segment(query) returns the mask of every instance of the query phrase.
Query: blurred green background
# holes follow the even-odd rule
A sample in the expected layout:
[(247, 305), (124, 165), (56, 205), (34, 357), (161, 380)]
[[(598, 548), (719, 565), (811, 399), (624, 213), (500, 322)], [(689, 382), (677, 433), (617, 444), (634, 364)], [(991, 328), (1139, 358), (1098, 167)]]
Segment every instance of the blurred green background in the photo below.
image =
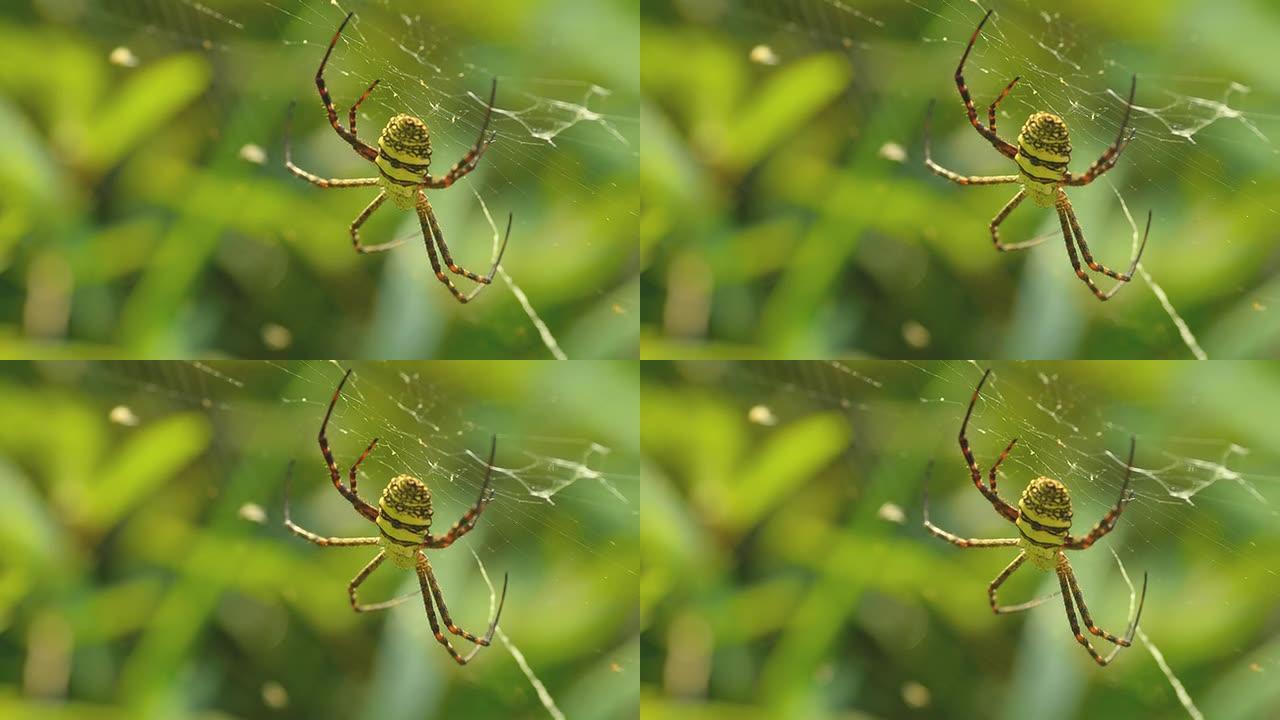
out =
[(331, 130), (312, 81), (325, 47), (348, 9), (358, 13), (327, 68), (328, 87), (342, 116), (374, 77), (383, 82), (361, 109), (360, 134), (371, 143), (394, 112), (416, 113), (432, 127), (436, 173), (444, 173), (475, 141), (482, 113), (490, 79), (498, 76), (497, 141), (466, 181), (430, 196), (456, 260), (482, 273), (488, 268), (494, 232), (475, 196), (478, 192), (499, 226), (514, 212), (514, 226), (503, 264), (569, 357), (633, 357), (637, 351), (638, 293), (635, 220), (638, 209), (638, 32), (635, 0), (495, 0), (481, 14), (465, 4), (394, 2), (186, 2), (39, 0), (4, 4), (0, 12), (0, 215), (0, 355), (12, 357), (306, 357), (424, 358), (551, 357), (516, 297), (500, 280), (469, 306), (459, 306), (431, 272), (415, 214), (386, 206), (362, 229), (365, 242), (406, 241), (391, 253), (361, 256), (352, 250), (347, 226), (376, 194), (376, 189), (321, 190), (286, 172), (281, 157), (285, 109), (295, 99), (294, 158), (301, 167), (326, 177), (369, 177), (371, 167)]
[[(1010, 537), (1013, 530), (973, 488), (955, 437), (981, 368), (969, 362), (744, 363), (686, 361), (644, 363), (642, 382), (643, 511), (641, 524), (642, 710), (645, 716), (684, 720), (793, 718), (1038, 718), (1188, 718), (1148, 650), (1137, 644), (1100, 669), (1073, 639), (1059, 598), (1023, 614), (994, 616), (987, 605), (987, 584), (1016, 556), (1016, 549), (960, 549), (930, 535), (920, 526), (923, 477), (933, 460), (931, 520), (963, 537)], [(1029, 480), (1042, 474), (1065, 481), (1073, 495), (1077, 533), (1084, 533), (1118, 498), (1130, 433), (1137, 437), (1135, 492), (1115, 531), (1088, 550), (1069, 554), (1094, 619), (1102, 628), (1123, 632), (1131, 597), (1110, 550), (1116, 550), (1134, 583), (1151, 574), (1141, 625), (1207, 719), (1280, 718), (1280, 614), (1279, 433), (1273, 415), (1280, 398), (1280, 367), (1261, 363), (1187, 363), (996, 363), (968, 433), (984, 471), (1013, 436), (1020, 442), (1001, 469), (1000, 491), (1015, 502)], [(1023, 567), (1001, 588), (1001, 601), (1014, 604), (1057, 590), (1056, 577)], [(1199, 488), (1187, 501), (1172, 495)]]
[(1155, 215), (1143, 263), (1211, 358), (1280, 355), (1280, 260), (1276, 218), (1280, 210), (1280, 80), (1272, 70), (1279, 60), (1280, 5), (1259, 0), (1223, 4), (1201, 0), (1071, 3), (1050, 8), (1032, 1), (922, 3), (880, 0), (654, 0), (642, 12), (643, 93), (642, 352), (643, 357), (827, 357), (1188, 358), (1192, 355), (1152, 290), (1138, 279), (1108, 303), (1099, 303), (1072, 272), (1054, 213), (1024, 204), (1001, 227), (1008, 242), (1049, 234), (1044, 245), (1020, 254), (993, 250), (987, 224), (1017, 189), (1011, 186), (960, 187), (928, 172), (922, 162), (923, 115), (927, 102), (935, 98), (934, 159), (963, 174), (1008, 174), (1014, 168), (969, 126), (952, 78), (958, 61), (986, 6), (997, 10), (970, 58), (966, 76), (980, 114), (1015, 74), (1023, 79), (1001, 106), (999, 130), (1010, 139), (1032, 111), (1049, 110), (1063, 115), (1073, 135), (1073, 170), (1082, 171), (1117, 135), (1124, 93), (1132, 73), (1138, 76), (1134, 125), (1140, 133), (1105, 179), (1069, 192), (1094, 255), (1112, 268), (1127, 268), (1134, 233), (1110, 185), (1120, 192), (1139, 223), (1149, 207)]
[[(497, 643), (460, 668), (433, 639), (419, 597), (385, 612), (357, 615), (349, 607), (345, 587), (377, 549), (317, 547), (289, 533), (280, 522), (287, 462), (297, 460), (292, 496), (293, 520), (330, 537), (368, 535), (370, 528), (332, 488), (315, 435), (342, 368), (333, 363), (45, 363), (0, 365), (0, 698), (0, 717), (61, 719), (298, 718), (537, 718), (550, 716), (506, 648)], [(637, 377), (633, 363), (358, 363), (330, 424), (329, 440), (344, 471), (375, 435), (382, 442), (362, 467), (360, 493), (375, 501), (390, 476), (407, 472), (426, 480), (433, 492), (438, 526), (453, 522), (479, 494), (483, 463), (491, 432), (498, 434), (494, 500), (467, 538), (430, 556), (455, 621), (465, 629), (483, 633), (491, 600), (472, 553), (476, 553), (496, 585), (509, 572), (510, 586), (500, 624), (561, 710), (570, 718), (634, 718), (638, 691)], [(416, 591), (416, 576), (385, 563), (360, 589), (365, 602)], [(576, 474), (579, 462), (601, 475)]]

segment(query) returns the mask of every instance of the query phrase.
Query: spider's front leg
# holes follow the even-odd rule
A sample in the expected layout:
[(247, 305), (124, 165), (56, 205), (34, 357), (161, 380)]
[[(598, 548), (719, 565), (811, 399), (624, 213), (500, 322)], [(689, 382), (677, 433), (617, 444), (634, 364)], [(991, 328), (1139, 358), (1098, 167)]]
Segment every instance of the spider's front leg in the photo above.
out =
[[(1070, 565), (1062, 555), (1057, 572), (1060, 583), (1060, 589), (1069, 623), (1076, 641), (1085, 648), (1099, 666), (1106, 666), (1113, 660), (1120, 650), (1131, 645), (1145, 602), (1145, 595), (1147, 587), (1147, 574), (1144, 572), (1142, 589), (1136, 612), (1122, 639), (1098, 628), (1093, 622), (1085, 605), (1083, 596)], [(1073, 596), (1090, 633), (1108, 640), (1116, 645), (1106, 656), (1101, 656), (1081, 631), (1071, 597)]]
[[(437, 280), (446, 285), (457, 301), (463, 304), (470, 302), (486, 286), (491, 284), (506, 248), (513, 216), (509, 215), (508, 223), (501, 246), (488, 274), (481, 276), (463, 268), (454, 263), (433, 210), (424, 193), (419, 191), (416, 206), (429, 259)], [(470, 292), (463, 294), (444, 273), (435, 247), (438, 246), (448, 268), (452, 273), (469, 278), (479, 285)]]
[[(1120, 274), (1096, 262), (1089, 251), (1073, 209), (1064, 192), (1060, 190), (1056, 208), (1059, 218), (1070, 261), (1078, 278), (1086, 284), (1097, 299), (1104, 302), (1110, 299), (1131, 280), (1145, 247), (1152, 217), (1150, 212), (1138, 252), (1132, 259), (1128, 273)], [(1092, 269), (1114, 278), (1118, 282), (1109, 290), (1104, 293), (1084, 271), (1076, 252), (1077, 244), (1084, 256), (1086, 264)]]
[[(507, 579), (504, 574), (502, 597), (484, 638), (479, 638), (458, 628), (449, 617), (448, 611), (431, 567), (424, 554), (419, 551), (416, 569), (419, 579), (425, 609), (434, 637), (449, 653), (459, 665), (466, 665), (481, 648), (489, 645), (496, 628), (505, 600), (507, 585)], [(432, 602), (433, 597), (450, 632), (465, 638), (474, 643), (475, 647), (465, 656), (460, 654), (449, 640), (442, 632)]]
[(382, 205), (386, 198), (386, 194), (384, 190), (361, 212), (351, 224), (350, 231), (354, 249), (361, 254), (367, 254), (388, 251), (402, 244), (404, 240), (395, 240), (384, 243), (372, 245), (363, 245), (359, 238), (359, 229), (378, 208)]
[(1002, 243), (999, 238), (999, 227), (1010, 214), (1018, 207), (1025, 197), (1026, 191), (1021, 189), (992, 220), (989, 225), (993, 243), (998, 251), (1005, 252), (1025, 250), (1036, 246), (1044, 242), (1047, 237), (1014, 243)]
[(1000, 605), (998, 601), (998, 590), (1003, 584), (1023, 563), (1026, 559), (1025, 551), (1019, 554), (988, 586), (989, 603), (994, 614), (1009, 614), (1029, 610), (1038, 606), (1057, 595), (1057, 592), (1025, 602), (1014, 605)]
[(412, 595), (405, 596), (375, 603), (364, 604), (359, 602), (357, 593), (360, 586), (382, 563), (385, 558), (385, 551), (380, 551), (352, 580), (348, 586), (349, 600), (353, 610), (358, 613), (371, 612), (392, 608), (410, 599)]

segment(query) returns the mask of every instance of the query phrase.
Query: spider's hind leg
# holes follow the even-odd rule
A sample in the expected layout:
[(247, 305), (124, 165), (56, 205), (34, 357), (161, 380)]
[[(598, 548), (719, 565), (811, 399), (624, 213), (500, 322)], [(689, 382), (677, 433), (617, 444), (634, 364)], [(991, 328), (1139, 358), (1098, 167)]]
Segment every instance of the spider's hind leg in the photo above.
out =
[(381, 182), (379, 178), (333, 179), (323, 178), (307, 171), (294, 164), (292, 160), (291, 143), (291, 128), (293, 112), (296, 103), (290, 103), (287, 112), (284, 133), (284, 148), (285, 166), (293, 174), (321, 188), (367, 187), (377, 185)]
[(924, 161), (929, 170), (936, 174), (960, 185), (983, 185), (1016, 183), (1020, 180), (1018, 175), (990, 176), (965, 176), (945, 168), (933, 161), (931, 153), (931, 119), (935, 102), (931, 100), (927, 108), (924, 126)]
[(1015, 85), (1020, 80), (1020, 76), (1016, 76), (1008, 84), (997, 98), (993, 101), (989, 107), (988, 118), (988, 127), (994, 134), (997, 130), (996, 113), (998, 106), (1009, 94)]

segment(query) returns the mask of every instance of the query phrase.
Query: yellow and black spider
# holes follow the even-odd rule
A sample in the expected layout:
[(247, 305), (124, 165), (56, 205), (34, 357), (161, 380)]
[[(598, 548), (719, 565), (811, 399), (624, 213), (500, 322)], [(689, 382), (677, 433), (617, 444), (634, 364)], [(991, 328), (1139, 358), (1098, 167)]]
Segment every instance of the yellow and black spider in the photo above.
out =
[[(430, 529), (433, 513), (431, 492), (420, 480), (409, 475), (398, 475), (384, 488), (377, 509), (359, 497), (357, 490), (357, 469), (379, 442), (376, 437), (351, 467), (348, 476), (349, 485), (344, 485), (326, 436), (327, 424), (345, 383), (352, 373), (348, 369), (336, 389), (321, 426), (318, 438), (334, 486), (352, 505), (360, 515), (376, 525), (380, 533), (378, 537), (337, 538), (319, 536), (292, 522), (289, 509), (288, 485), (292, 475), (292, 465), (286, 483), (284, 505), (284, 523), (294, 533), (317, 545), (343, 547), (380, 545), (382, 550), (348, 583), (349, 600), (354, 611), (363, 612), (386, 609), (402, 602), (405, 598), (370, 604), (361, 604), (357, 597), (357, 589), (388, 556), (397, 567), (416, 570), (427, 617), (435, 638), (460, 665), (466, 665), (482, 647), (490, 644), (504, 605), (507, 586), (506, 574), (497, 610), (483, 638), (460, 629), (452, 620), (424, 548), (444, 549), (473, 529), (479, 516), (493, 498), (490, 484), (497, 438), (492, 441), (486, 472), (479, 499), (444, 535), (432, 535)], [(432, 599), (447, 630), (476, 645), (467, 655), (460, 655), (440, 629)]]
[[(1056, 209), (1069, 258), (1076, 274), (1101, 302), (1110, 299), (1123, 285), (1131, 280), (1145, 246), (1151, 222), (1150, 211), (1141, 244), (1126, 273), (1118, 273), (1095, 261), (1089, 249), (1071, 204), (1062, 187), (1087, 185), (1115, 166), (1120, 153), (1135, 135), (1126, 132), (1136, 88), (1136, 75), (1131, 82), (1131, 87), (1120, 129), (1115, 141), (1082, 175), (1074, 175), (1068, 170), (1071, 148), (1067, 127), (1062, 118), (1050, 112), (1035, 112), (1026, 120), (1018, 136), (1016, 146), (1001, 138), (996, 131), (996, 111), (999, 104), (1010, 92), (1021, 77), (1015, 77), (989, 107), (987, 126), (981, 124), (963, 76), (964, 65), (984, 25), (994, 11), (989, 10), (973, 33), (955, 72), (955, 82), (965, 106), (970, 123), (995, 149), (1018, 164), (1019, 173), (1015, 175), (987, 176), (964, 176), (937, 165), (931, 158), (929, 123), (933, 106), (930, 102), (925, 124), (925, 164), (934, 173), (962, 185), (987, 185), (1020, 183), (1023, 187), (990, 222), (989, 226), (995, 248), (1001, 252), (1027, 249), (1039, 244), (1041, 239), (1010, 244), (1000, 242), (998, 226), (1028, 196), (1036, 206)], [(1108, 292), (1102, 292), (1082, 268), (1077, 256), (1076, 244), (1089, 268), (1119, 281)]]
[[(923, 525), (930, 533), (962, 548), (1020, 547), (1019, 555), (989, 584), (988, 595), (993, 613), (1002, 614), (1023, 611), (1037, 606), (1049, 598), (1043, 598), (1012, 606), (1000, 606), (997, 600), (997, 590), (1027, 559), (1038, 570), (1056, 572), (1068, 619), (1075, 638), (1101, 667), (1109, 664), (1121, 648), (1130, 646), (1144, 605), (1148, 577), (1144, 571), (1141, 594), (1135, 615), (1122, 639), (1098, 628), (1092, 620), (1076, 578), (1064, 550), (1085, 550), (1113, 529), (1122, 511), (1133, 498), (1128, 491), (1132, 472), (1135, 444), (1132, 437), (1125, 477), (1118, 502), (1086, 535), (1076, 538), (1069, 533), (1073, 514), (1069, 491), (1060, 481), (1040, 476), (1029, 483), (1015, 508), (1000, 497), (997, 490), (997, 471), (1017, 442), (1016, 438), (1009, 443), (989, 471), (987, 484), (983, 483), (980, 470), (970, 448), (966, 433), (967, 425), (983, 385), (991, 372), (987, 369), (976, 387), (959, 432), (959, 443), (975, 486), (1001, 516), (1016, 526), (1021, 537), (1008, 539), (965, 539), (943, 530), (929, 521), (927, 481), (925, 486), (923, 505)], [(1080, 630), (1075, 610), (1076, 605), (1089, 633), (1117, 645), (1107, 656), (1101, 656)]]
[[(478, 140), (468, 153), (443, 176), (432, 176), (429, 171), (432, 152), (428, 127), (422, 119), (406, 114), (397, 114), (390, 119), (380, 134), (377, 150), (358, 139), (356, 120), (358, 108), (381, 81), (375, 79), (352, 107), (348, 116), (349, 128), (344, 128), (339, 121), (323, 77), (325, 66), (343, 30), (354, 14), (348, 14), (333, 36), (316, 73), (315, 82), (332, 128), (363, 158), (375, 164), (380, 177), (349, 179), (324, 179), (300, 168), (292, 162), (288, 123), (285, 134), (285, 165), (292, 173), (321, 188), (337, 188), (381, 186), (382, 190), (351, 224), (350, 232), (355, 250), (361, 254), (386, 251), (400, 244), (396, 241), (374, 245), (361, 245), (358, 230), (388, 197), (400, 209), (415, 209), (419, 217), (425, 245), (436, 278), (447, 287), (460, 303), (467, 303), (486, 285), (490, 284), (505, 251), (513, 219), (510, 215), (501, 247), (487, 275), (478, 275), (455, 264), (431, 205), (424, 192), (425, 188), (444, 189), (474, 170), (480, 158), (497, 135), (487, 134), (496, 95), (496, 78), (491, 87), (491, 92)], [(469, 293), (463, 294), (444, 273), (436, 252), (437, 246), (449, 272), (468, 278), (479, 285)]]

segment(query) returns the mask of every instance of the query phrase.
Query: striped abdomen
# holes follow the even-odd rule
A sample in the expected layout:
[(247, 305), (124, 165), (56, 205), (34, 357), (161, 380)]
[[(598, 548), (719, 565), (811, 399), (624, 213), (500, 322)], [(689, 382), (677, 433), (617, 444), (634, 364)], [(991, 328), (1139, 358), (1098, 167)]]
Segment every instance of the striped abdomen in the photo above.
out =
[(1066, 124), (1059, 116), (1045, 112), (1036, 112), (1028, 118), (1017, 138), (1018, 152), (1014, 159), (1020, 169), (1021, 181), (1030, 199), (1039, 206), (1053, 207), (1058, 197), (1058, 187), (1066, 175), (1071, 151), (1070, 141)]
[(416, 200), (417, 188), (428, 174), (432, 153), (428, 128), (422, 120), (406, 114), (399, 114), (391, 118), (383, 130), (378, 140), (379, 154), (375, 162), (379, 169), (383, 186), (393, 202), (405, 209), (413, 207)]
[(1050, 478), (1041, 477), (1032, 481), (1023, 492), (1018, 504), (1020, 515), (1015, 523), (1021, 535), (1021, 547), (1026, 551), (1027, 557), (1035, 566), (1043, 570), (1053, 570), (1056, 566), (1058, 554), (1072, 523), (1072, 507), (1068, 490), (1061, 482)]
[(381, 544), (391, 560), (400, 567), (411, 568), (415, 566), (416, 555), (430, 529), (433, 511), (430, 490), (419, 480), (407, 474), (394, 477), (384, 490), (379, 501), (379, 515), (376, 521), (381, 533)]

